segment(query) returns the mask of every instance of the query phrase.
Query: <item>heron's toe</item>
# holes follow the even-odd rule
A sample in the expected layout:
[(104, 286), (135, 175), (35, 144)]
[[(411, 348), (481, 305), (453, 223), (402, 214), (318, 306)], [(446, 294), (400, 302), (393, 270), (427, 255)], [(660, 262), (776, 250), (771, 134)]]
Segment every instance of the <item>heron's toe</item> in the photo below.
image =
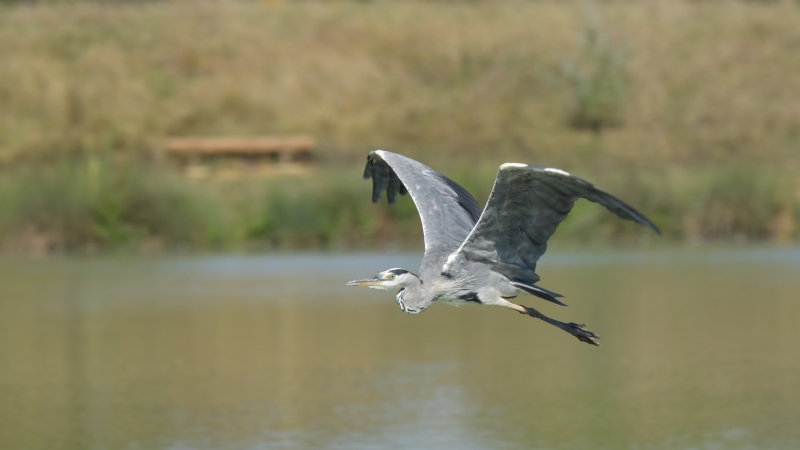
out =
[(601, 345), (592, 338), (600, 339), (600, 336), (590, 330), (586, 329), (584, 324), (568, 323), (568, 331), (573, 335), (579, 340), (595, 346), (599, 346)]

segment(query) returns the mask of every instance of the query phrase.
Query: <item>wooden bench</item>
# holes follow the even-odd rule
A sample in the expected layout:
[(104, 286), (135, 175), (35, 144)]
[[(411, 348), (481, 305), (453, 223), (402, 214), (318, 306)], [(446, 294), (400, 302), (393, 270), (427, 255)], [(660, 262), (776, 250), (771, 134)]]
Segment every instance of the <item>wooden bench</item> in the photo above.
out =
[(315, 143), (313, 139), (307, 136), (291, 136), (287, 137), (235, 138), (183, 138), (170, 140), (165, 147), (166, 152), (171, 155), (182, 156), (197, 156), (202, 157), (207, 156), (244, 157), (265, 157), (277, 161), (295, 161), (302, 162), (312, 160)]
[(168, 141), (165, 146), (166, 153), (171, 157), (179, 160), (186, 169), (186, 174), (191, 178), (206, 178), (212, 175), (212, 171), (220, 178), (237, 178), (246, 173), (266, 176), (302, 174), (308, 171), (301, 166), (308, 166), (313, 159), (314, 140), (307, 136), (287, 136), (281, 137), (236, 138), (179, 138)]

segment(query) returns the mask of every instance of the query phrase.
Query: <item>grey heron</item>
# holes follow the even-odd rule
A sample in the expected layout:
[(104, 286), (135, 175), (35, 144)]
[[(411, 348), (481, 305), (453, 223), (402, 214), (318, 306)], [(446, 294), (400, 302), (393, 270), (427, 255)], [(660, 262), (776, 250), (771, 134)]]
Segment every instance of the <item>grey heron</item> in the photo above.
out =
[(571, 210), (576, 200), (583, 198), (603, 206), (621, 218), (633, 221), (661, 234), (657, 226), (646, 217), (621, 200), (583, 179), (559, 169), (518, 163), (507, 163), (500, 166), (493, 188), (485, 208), (481, 211), (476, 201), (463, 187), (423, 164), (401, 155), (382, 150), (375, 150), (368, 155), (364, 178), (373, 180), (372, 201), (377, 203), (386, 190), (389, 205), (396, 203), (399, 194), (410, 194), (421, 217), (425, 250), (418, 276), (405, 269), (393, 268), (364, 279), (350, 281), (348, 285), (388, 290), (400, 289), (395, 298), (402, 311), (411, 314), (419, 314), (437, 301), (454, 305), (475, 304), (505, 307), (546, 322), (571, 334), (581, 341), (597, 346), (599, 336), (581, 324), (561, 322), (546, 316), (535, 309), (509, 301), (521, 291), (560, 305), (567, 306), (558, 299), (563, 296), (538, 286), (540, 278), (536, 273), (537, 260), (545, 253), (548, 240)]

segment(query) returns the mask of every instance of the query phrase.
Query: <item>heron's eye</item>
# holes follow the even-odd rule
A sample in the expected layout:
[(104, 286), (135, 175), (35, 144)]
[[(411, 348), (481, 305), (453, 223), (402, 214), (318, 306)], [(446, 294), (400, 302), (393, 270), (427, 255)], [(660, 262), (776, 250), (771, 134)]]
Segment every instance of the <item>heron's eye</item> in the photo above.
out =
[(396, 275), (395, 277), (395, 274), (390, 274), (390, 279), (395, 279)]

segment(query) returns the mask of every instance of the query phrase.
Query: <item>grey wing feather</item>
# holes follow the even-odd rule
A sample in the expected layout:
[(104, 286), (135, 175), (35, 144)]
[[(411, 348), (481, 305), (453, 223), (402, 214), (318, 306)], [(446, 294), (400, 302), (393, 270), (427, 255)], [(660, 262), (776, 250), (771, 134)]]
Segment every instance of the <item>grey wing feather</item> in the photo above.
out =
[(558, 169), (523, 164), (509, 163), (501, 166), (488, 202), (477, 225), (458, 250), (449, 256), (442, 269), (444, 273), (456, 271), (468, 261), (481, 262), (490, 266), (492, 270), (505, 276), (512, 282), (531, 285), (539, 281), (539, 276), (535, 273), (537, 261), (545, 253), (549, 239), (571, 210), (576, 200), (582, 198), (602, 205), (621, 218), (634, 221), (661, 234), (660, 230), (648, 219), (626, 203), (585, 180)]
[(419, 212), (423, 228), (426, 252), (423, 261), (423, 273), (426, 266), (435, 267), (436, 273), (440, 272), (445, 257), (457, 249), (467, 237), (480, 216), (481, 210), (474, 198), (462, 187), (448, 178), (421, 163), (401, 155), (381, 150), (374, 150), (368, 156), (363, 178), (373, 180), (372, 202), (378, 202), (383, 191), (387, 191), (387, 197), (390, 205), (396, 203), (398, 194), (410, 194)]

